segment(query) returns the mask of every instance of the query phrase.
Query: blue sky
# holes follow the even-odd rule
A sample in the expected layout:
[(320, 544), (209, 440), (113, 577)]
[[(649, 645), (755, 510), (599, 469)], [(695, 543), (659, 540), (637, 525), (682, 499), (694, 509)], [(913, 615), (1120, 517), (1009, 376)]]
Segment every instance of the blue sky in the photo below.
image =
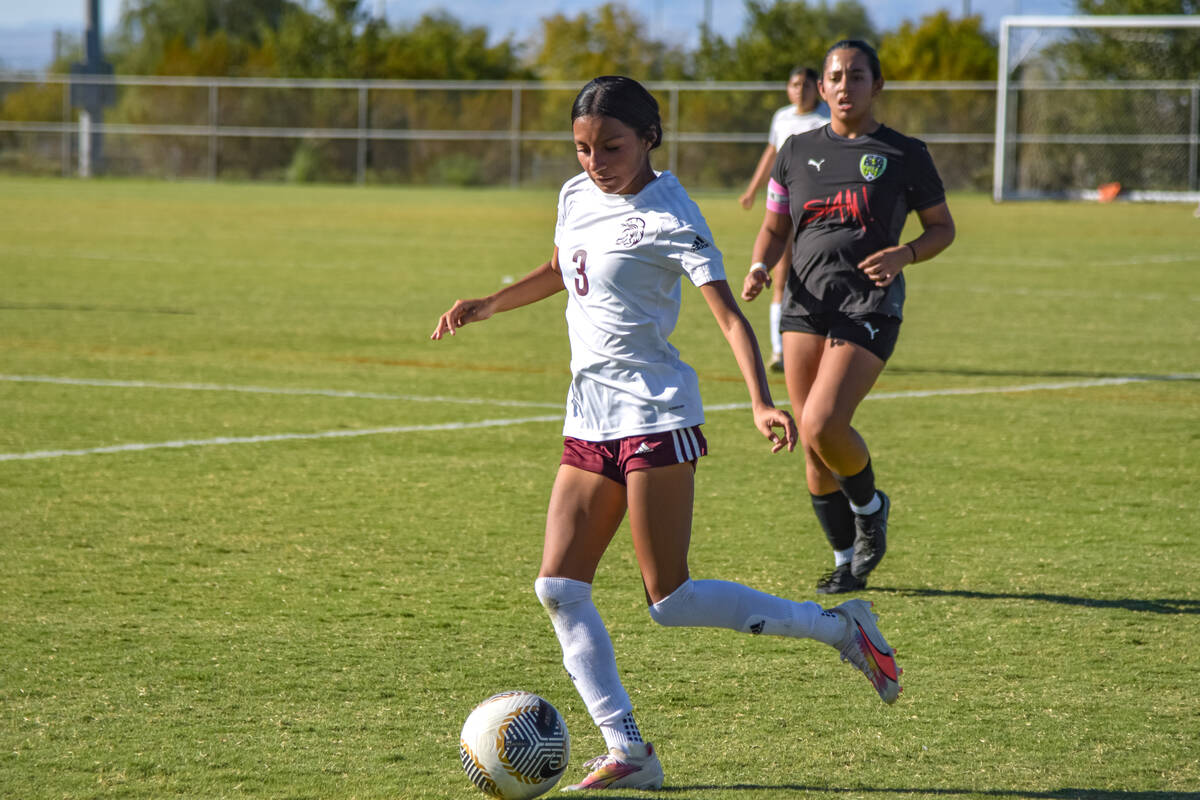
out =
[[(489, 27), (494, 37), (528, 38), (542, 17), (558, 12), (573, 16), (601, 5), (603, 0), (363, 0), (364, 8), (375, 13), (381, 9), (393, 23), (415, 21), (423, 12), (445, 9), (465, 23)], [(11, 69), (34, 70), (42, 67), (50, 60), (54, 29), (77, 33), (83, 31), (85, 0), (0, 0), (0, 64)], [(1073, 0), (863, 0), (877, 26), (890, 29), (906, 19), (914, 20), (944, 8), (957, 16), (967, 9), (972, 13), (982, 14), (988, 27), (996, 30), (1000, 18), (1007, 14), (1068, 14), (1073, 10)], [(636, 0), (626, 4), (642, 9), (639, 13), (647, 23), (652, 37), (694, 44), (704, 14), (705, 0)], [(731, 35), (741, 29), (744, 17), (744, 0), (711, 0), (714, 30)], [(120, 0), (101, 0), (102, 31), (114, 29), (120, 13)], [(307, 0), (315, 6), (319, 0)]]

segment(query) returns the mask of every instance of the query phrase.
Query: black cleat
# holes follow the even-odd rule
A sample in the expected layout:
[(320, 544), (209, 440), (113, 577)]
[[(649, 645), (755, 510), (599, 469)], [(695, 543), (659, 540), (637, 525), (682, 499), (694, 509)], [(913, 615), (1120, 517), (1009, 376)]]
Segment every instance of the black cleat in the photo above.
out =
[(866, 580), (853, 575), (850, 562), (837, 567), (821, 577), (816, 584), (816, 593), (821, 594), (836, 594), (860, 590), (866, 588)]
[(851, 563), (851, 571), (856, 578), (864, 579), (880, 563), (886, 551), (886, 536), (888, 519), (890, 508), (890, 500), (884, 492), (877, 491), (883, 505), (875, 513), (868, 515), (855, 515), (856, 536), (854, 543), (854, 551)]

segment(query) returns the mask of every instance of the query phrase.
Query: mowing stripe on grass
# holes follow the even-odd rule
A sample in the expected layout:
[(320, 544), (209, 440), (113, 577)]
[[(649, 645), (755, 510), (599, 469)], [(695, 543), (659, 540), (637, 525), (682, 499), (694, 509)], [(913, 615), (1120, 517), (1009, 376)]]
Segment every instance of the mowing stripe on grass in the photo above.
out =
[[(343, 430), (312, 433), (297, 433), (203, 439), (177, 440), (153, 443), (138, 443), (69, 450), (49, 450), (20, 453), (0, 453), (0, 461), (31, 460), (97, 454), (142, 451), (155, 449), (266, 443), (270, 442), (355, 437), (402, 433), (463, 430), (562, 420), (561, 414), (532, 417), (408, 426), (397, 426), (349, 431)], [(1160, 376), (1135, 376), (1002, 387), (981, 387), (872, 393), (867, 399), (893, 399), (1048, 391), (1164, 381), (1200, 380), (1200, 374), (1176, 374)], [(372, 395), (319, 390), (280, 390), (281, 394), (305, 393), (338, 396), (396, 398), (389, 395)], [(150, 384), (154, 388), (175, 388), (217, 390), (216, 385), (198, 384)], [(707, 411), (745, 410), (750, 407), (748, 403), (708, 404)], [(227, 391), (247, 391), (272, 392), (264, 387), (226, 387)], [(50, 382), (90, 385), (94, 382), (67, 379), (42, 379)], [(100, 384), (143, 387), (143, 382), (118, 382), (107, 381)], [(452, 402), (487, 403), (484, 399), (460, 398)], [(0, 376), (4, 380), (35, 380), (27, 376)]]
[(220, 437), (209, 439), (195, 439), (150, 443), (136, 443), (71, 450), (53, 450), (0, 454), (0, 461), (29, 460), (111, 453), (142, 451), (155, 449), (266, 443), (270, 442), (354, 437), (417, 432), (452, 431), (521, 424), (533, 422), (562, 421), (561, 414), (535, 417), (407, 426), (396, 426), (357, 430), (343, 430), (312, 433), (294, 433), (236, 437)]
[(360, 392), (340, 390), (197, 383), (170, 383), (162, 382), (72, 378), (29, 375), (0, 375), (0, 381), (61, 384), (68, 385), (102, 387), (168, 389), (198, 391), (216, 391), (305, 396), (319, 396), (362, 399), (397, 400), (417, 402), (440, 403), (480, 404), (509, 407), (562, 408), (563, 403), (553, 403), (475, 398), (463, 398)]

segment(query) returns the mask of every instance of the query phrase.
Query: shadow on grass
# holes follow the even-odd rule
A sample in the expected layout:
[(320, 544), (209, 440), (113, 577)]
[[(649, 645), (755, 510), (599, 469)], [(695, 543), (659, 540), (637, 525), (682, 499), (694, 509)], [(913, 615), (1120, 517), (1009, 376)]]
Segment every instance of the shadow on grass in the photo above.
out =
[[(925, 794), (939, 796), (974, 796), (1004, 798), (1032, 798), (1036, 800), (1200, 800), (1200, 792), (1193, 792), (1134, 790), (1110, 790), (1079, 788), (1065, 788), (1047, 791), (1026, 790), (945, 788), (881, 788), (810, 786), (795, 784), (734, 784), (725, 786), (713, 785), (673, 786), (664, 787), (660, 792), (675, 794), (691, 791), (721, 790), (726, 791), (763, 791), (818, 792), (833, 794)], [(606, 795), (606, 800), (634, 800), (633, 796), (622, 797)]]
[[(1161, 614), (1200, 614), (1200, 600), (1163, 598), (1153, 599), (1126, 598), (1122, 599), (1102, 599), (1043, 593), (1012, 593), (920, 588), (881, 587), (868, 590), (917, 597), (958, 597), (970, 599), (1008, 599), (1027, 600), (1095, 608), (1110, 608)], [(1195, 793), (1195, 797), (1200, 800), (1200, 793)]]

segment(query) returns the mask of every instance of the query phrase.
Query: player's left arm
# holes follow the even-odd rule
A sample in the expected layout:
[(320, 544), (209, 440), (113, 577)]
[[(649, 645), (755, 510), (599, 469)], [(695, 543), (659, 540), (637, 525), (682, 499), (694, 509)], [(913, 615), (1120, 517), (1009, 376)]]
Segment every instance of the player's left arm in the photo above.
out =
[(906, 265), (931, 259), (947, 248), (955, 240), (956, 228), (947, 203), (942, 202), (933, 206), (918, 211), (917, 215), (923, 229), (921, 235), (911, 241), (877, 251), (859, 263), (858, 267), (878, 286), (883, 287), (892, 283)]
[[(772, 452), (777, 452), (786, 446), (789, 451), (794, 450), (798, 437), (797, 428), (790, 414), (774, 406), (771, 396), (757, 340), (751, 326), (738, 305), (726, 280), (722, 279), (703, 284), (699, 287), (732, 350), (749, 391), (756, 428), (773, 443)], [(784, 435), (782, 440), (773, 428), (783, 428)]]

